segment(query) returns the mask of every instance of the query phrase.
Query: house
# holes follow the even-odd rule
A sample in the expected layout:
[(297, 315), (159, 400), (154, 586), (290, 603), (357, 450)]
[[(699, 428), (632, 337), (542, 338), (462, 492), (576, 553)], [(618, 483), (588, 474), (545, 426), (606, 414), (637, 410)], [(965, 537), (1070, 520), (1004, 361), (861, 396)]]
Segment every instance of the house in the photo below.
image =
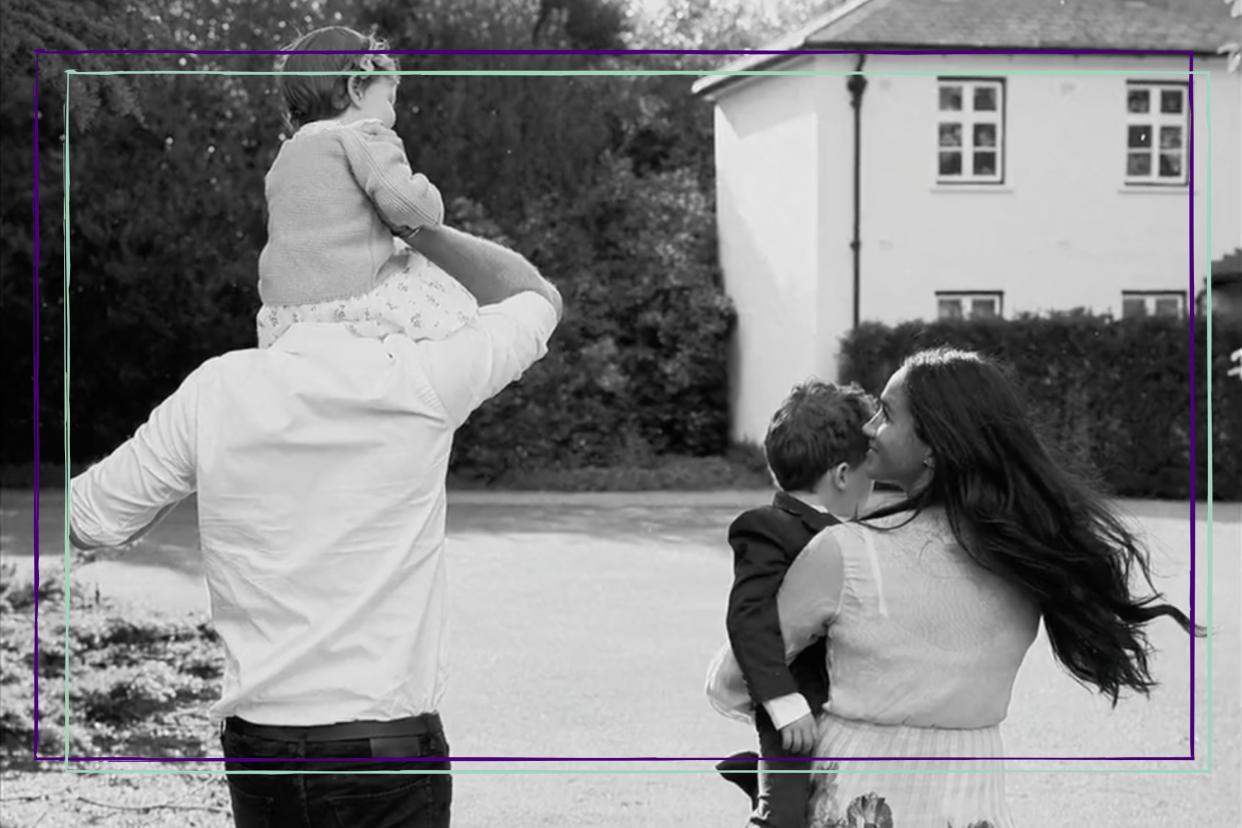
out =
[[(1228, 72), (1220, 45), (1239, 38), (1239, 24), (1222, 1), (1203, 0), (847, 0), (773, 46), (723, 67), (766, 74), (706, 74), (691, 90), (714, 104), (718, 224), (724, 285), (739, 311), (731, 371), (733, 439), (760, 441), (771, 412), (793, 383), (811, 374), (836, 378), (839, 339), (860, 321), (1002, 316), (1079, 307), (1116, 314), (1184, 314), (1214, 260), (1242, 244), (1242, 74)], [(1212, 184), (1209, 247), (1208, 163)]]

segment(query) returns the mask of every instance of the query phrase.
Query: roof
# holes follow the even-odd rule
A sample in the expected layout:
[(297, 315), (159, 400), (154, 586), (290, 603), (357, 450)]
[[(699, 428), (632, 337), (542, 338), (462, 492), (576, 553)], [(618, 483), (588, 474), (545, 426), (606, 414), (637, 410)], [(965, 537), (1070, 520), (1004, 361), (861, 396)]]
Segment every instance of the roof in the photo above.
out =
[[(764, 49), (769, 51), (844, 50), (1041, 50), (1145, 52), (1160, 51), (1216, 55), (1223, 43), (1239, 40), (1239, 20), (1230, 17), (1230, 6), (1220, 0), (848, 0), (809, 22), (807, 26)], [(791, 58), (788, 54), (768, 55), (752, 54), (723, 68), (732, 71), (762, 69)], [(738, 78), (719, 74), (699, 79), (692, 90), (700, 95)]]

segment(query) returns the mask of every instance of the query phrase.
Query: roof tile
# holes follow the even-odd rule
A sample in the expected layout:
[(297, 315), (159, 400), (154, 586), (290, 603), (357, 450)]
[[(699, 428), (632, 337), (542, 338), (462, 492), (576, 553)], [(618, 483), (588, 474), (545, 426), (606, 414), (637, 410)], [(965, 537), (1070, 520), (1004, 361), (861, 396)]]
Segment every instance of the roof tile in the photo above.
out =
[(1215, 52), (1224, 42), (1242, 37), (1242, 22), (1229, 16), (1229, 7), (1221, 0), (872, 0), (806, 37), (805, 49), (843, 44), (924, 47), (949, 46), (987, 48), (1149, 50)]

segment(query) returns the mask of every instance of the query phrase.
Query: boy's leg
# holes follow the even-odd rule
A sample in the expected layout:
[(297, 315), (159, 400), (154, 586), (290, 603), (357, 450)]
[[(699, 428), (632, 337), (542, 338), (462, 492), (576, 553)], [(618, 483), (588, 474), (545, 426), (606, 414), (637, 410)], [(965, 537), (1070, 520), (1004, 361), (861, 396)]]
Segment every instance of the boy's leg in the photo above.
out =
[(757, 805), (758, 787), (758, 755), (752, 751), (745, 751), (733, 755), (716, 764), (715, 768), (725, 780), (737, 785), (750, 799), (752, 809)]
[[(780, 733), (761, 709), (756, 715), (760, 747), (758, 802), (748, 824), (756, 828), (804, 828), (805, 814), (810, 792), (811, 760), (783, 749)], [(765, 761), (770, 757), (796, 757), (777, 761)], [(768, 770), (789, 771), (802, 771), (798, 773), (769, 773)]]

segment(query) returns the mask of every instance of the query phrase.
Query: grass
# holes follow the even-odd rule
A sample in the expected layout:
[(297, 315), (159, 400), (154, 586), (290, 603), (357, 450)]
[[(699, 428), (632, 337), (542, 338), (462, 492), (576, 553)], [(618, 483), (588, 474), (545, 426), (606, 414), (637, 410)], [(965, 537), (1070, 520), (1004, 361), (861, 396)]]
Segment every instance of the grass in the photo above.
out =
[[(701, 491), (727, 489), (742, 490), (767, 488), (770, 484), (761, 450), (753, 446), (736, 446), (719, 456), (694, 457), (679, 455), (660, 456), (627, 464), (570, 468), (517, 468), (508, 470), (497, 479), (486, 480), (465, 470), (454, 471), (449, 477), (449, 488), (459, 490), (544, 491)], [(0, 465), (0, 489), (31, 489), (34, 481), (34, 465), (28, 463)], [(40, 486), (47, 489), (63, 489), (65, 475), (64, 464), (43, 463), (39, 468)], [(85, 470), (86, 465), (74, 464), (74, 475)]]
[[(485, 488), (509, 491), (622, 492), (740, 490), (761, 489), (771, 484), (761, 453), (757, 458), (743, 451), (734, 450), (722, 456), (694, 457), (674, 455), (654, 458), (647, 463), (601, 467), (592, 466), (561, 469), (512, 469)], [(473, 488), (472, 482), (466, 475), (455, 475), (450, 481), (450, 488)]]

